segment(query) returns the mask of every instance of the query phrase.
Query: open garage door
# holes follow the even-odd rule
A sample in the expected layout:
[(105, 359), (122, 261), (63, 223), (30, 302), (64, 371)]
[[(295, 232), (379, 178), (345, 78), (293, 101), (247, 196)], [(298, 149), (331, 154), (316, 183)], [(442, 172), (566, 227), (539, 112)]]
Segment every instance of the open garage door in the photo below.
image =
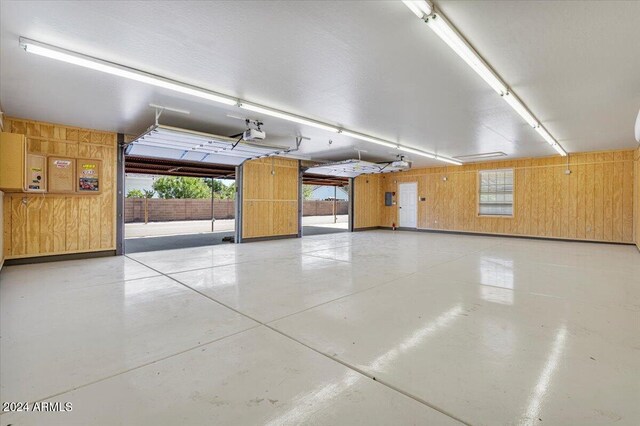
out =
[(305, 196), (303, 201), (302, 216), (302, 235), (308, 235), (322, 233), (345, 232), (353, 229), (354, 206), (353, 199), (353, 178), (363, 174), (391, 173), (406, 170), (411, 166), (401, 158), (396, 161), (377, 163), (356, 159), (325, 163), (319, 163), (307, 162), (303, 164), (303, 192)]
[(220, 244), (234, 241), (238, 209), (235, 188), (236, 167), (249, 159), (266, 157), (285, 152), (289, 148), (252, 142), (155, 124), (141, 135), (125, 144), (124, 169), (125, 175), (123, 196), (124, 214), (123, 236), (125, 253)]

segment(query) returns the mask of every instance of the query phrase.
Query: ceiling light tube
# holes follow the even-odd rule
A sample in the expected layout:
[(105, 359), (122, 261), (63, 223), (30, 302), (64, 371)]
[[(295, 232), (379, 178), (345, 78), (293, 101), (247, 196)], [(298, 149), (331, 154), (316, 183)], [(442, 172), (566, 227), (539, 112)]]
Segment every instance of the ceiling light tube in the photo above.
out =
[(532, 127), (535, 128), (539, 125), (536, 119), (513, 93), (508, 92), (502, 96), (502, 98)]
[(430, 3), (425, 0), (402, 0), (405, 5), (419, 18), (422, 19), (426, 16), (430, 15), (432, 13), (433, 9)]
[(557, 144), (557, 141), (549, 134), (545, 128), (540, 125), (535, 128), (535, 129), (543, 138), (548, 144), (552, 145)]
[(430, 28), (446, 43), (482, 78), (499, 94), (501, 95), (507, 92), (506, 86), (496, 75), (468, 43), (440, 13), (435, 13), (426, 20)]
[(299, 116), (285, 112), (261, 106), (249, 103), (242, 102), (237, 105), (244, 109), (255, 112), (267, 115), (302, 124), (314, 127), (333, 132), (339, 132), (338, 128), (333, 126)]
[(463, 163), (459, 161), (444, 157), (440, 156), (436, 156), (435, 159), (441, 161), (452, 164), (457, 165), (462, 165)]
[(110, 62), (66, 50), (21, 37), (19, 41), (21, 47), (27, 52), (39, 55), (117, 76), (197, 97), (228, 105), (235, 105), (238, 101), (233, 98), (204, 89), (189, 85)]
[(341, 134), (346, 136), (365, 141), (380, 145), (391, 148), (398, 148), (398, 144), (396, 144), (386, 141), (358, 133), (353, 132), (346, 130), (341, 130)]
[(551, 146), (562, 156), (567, 156), (567, 154), (561, 146), (557, 143)]
[(414, 154), (422, 156), (433, 159), (437, 157), (433, 154), (431, 154), (423, 151), (408, 147), (400, 146), (398, 146), (397, 149)]

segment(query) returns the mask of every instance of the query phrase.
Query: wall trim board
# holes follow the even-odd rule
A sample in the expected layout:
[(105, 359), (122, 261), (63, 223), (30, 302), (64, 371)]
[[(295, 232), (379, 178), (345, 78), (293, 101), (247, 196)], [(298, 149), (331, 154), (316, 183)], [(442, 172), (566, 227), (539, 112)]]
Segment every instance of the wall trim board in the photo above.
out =
[(445, 230), (418, 228), (398, 228), (394, 231), (391, 227), (379, 226), (378, 229), (395, 232), (398, 231), (417, 232), (432, 233), (447, 234), (458, 235), (479, 236), (520, 239), (526, 239), (552, 241), (567, 242), (592, 243), (601, 244), (626, 245), (634, 245), (634, 243), (627, 242), (594, 240), (548, 237), (525, 235), (486, 233), (467, 231)]
[(282, 235), (270, 236), (260, 237), (244, 238), (242, 239), (242, 243), (256, 242), (264, 241), (277, 240), (295, 238), (301, 238), (296, 234), (291, 234), (289, 235)]
[(45, 255), (34, 254), (30, 254), (17, 256), (9, 256), (5, 257), (6, 260), (29, 259), (41, 257), (56, 256), (69, 255), (84, 254), (82, 253), (90, 254), (97, 253), (105, 251), (112, 251), (115, 253), (116, 249), (115, 244), (114, 246), (105, 248), (95, 249), (78, 250), (70, 251), (61, 251), (57, 252), (49, 253)]
[(25, 265), (29, 264), (44, 263), (62, 261), (86, 259), (96, 258), (117, 256), (115, 248), (114, 250), (106, 250), (91, 252), (84, 252), (65, 254), (28, 257), (24, 257), (6, 260), (6, 266)]
[[(367, 227), (355, 228), (354, 227), (353, 232), (357, 232), (374, 230), (383, 229), (387, 229), (386, 227), (378, 226), (373, 226), (371, 227)], [(392, 228), (387, 228), (390, 229)]]

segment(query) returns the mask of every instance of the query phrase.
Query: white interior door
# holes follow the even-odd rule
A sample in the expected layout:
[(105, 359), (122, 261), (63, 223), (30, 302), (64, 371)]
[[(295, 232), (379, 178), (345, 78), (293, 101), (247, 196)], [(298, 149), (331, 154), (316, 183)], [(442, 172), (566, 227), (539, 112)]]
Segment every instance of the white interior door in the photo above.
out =
[(412, 182), (408, 183), (399, 183), (399, 227), (413, 228), (417, 228), (417, 182)]

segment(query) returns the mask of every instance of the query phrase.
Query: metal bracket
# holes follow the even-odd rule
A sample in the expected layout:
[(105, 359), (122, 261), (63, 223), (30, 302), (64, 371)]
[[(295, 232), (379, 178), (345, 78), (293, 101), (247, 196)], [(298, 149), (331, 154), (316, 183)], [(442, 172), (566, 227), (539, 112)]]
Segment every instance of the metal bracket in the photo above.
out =
[(161, 115), (164, 110), (164, 108), (155, 107), (155, 125), (158, 126), (159, 124), (159, 119)]

